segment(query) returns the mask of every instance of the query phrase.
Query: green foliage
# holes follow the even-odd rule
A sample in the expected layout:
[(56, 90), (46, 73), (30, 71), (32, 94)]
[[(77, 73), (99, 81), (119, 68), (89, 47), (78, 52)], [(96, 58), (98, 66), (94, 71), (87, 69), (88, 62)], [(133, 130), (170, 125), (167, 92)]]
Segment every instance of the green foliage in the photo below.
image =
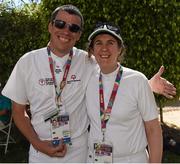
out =
[[(124, 65), (142, 72), (149, 78), (156, 73), (161, 65), (164, 65), (166, 69), (163, 76), (170, 81), (176, 86), (178, 92), (177, 97), (179, 97), (180, 82), (180, 58), (179, 51), (180, 53), (179, 35), (179, 31), (180, 23), (178, 15), (178, 3), (174, 0), (169, 1), (167, 0), (146, 0), (142, 1), (134, 0), (136, 1), (124, 0), (103, 0), (105, 1), (97, 0), (50, 0), (42, 0), (42, 8), (44, 12), (45, 18), (45, 22), (48, 22), (48, 17), (53, 10), (57, 7), (64, 4), (72, 4), (78, 7), (81, 11), (84, 17), (85, 21), (84, 33), (83, 34), (80, 41), (77, 46), (85, 50), (88, 36), (92, 31), (94, 25), (96, 21), (101, 20), (106, 20), (118, 24), (121, 28), (122, 36), (127, 47), (127, 54), (124, 63)], [(156, 97), (163, 102), (166, 100), (159, 96)]]
[[(0, 7), (0, 39), (0, 58), (3, 60), (0, 60), (0, 79), (1, 83), (4, 83), (8, 78), (15, 64), (20, 57), (21, 56), (25, 53), (29, 51), (39, 47), (42, 46), (41, 29), (41, 21), (39, 20), (39, 16), (35, 6), (31, 5), (32, 9), (30, 9), (30, 6), (25, 6), (24, 9), (18, 10), (20, 9), (10, 8), (2, 4)], [(34, 10), (36, 12), (31, 12)]]
[[(26, 5), (21, 10), (15, 9), (8, 9), (0, 11), (0, 25), (2, 30), (0, 32), (0, 56), (2, 60), (0, 62), (0, 73), (2, 76), (2, 69), (5, 80), (9, 75), (10, 71), (16, 62), (18, 58), (26, 52), (43, 46), (47, 44), (49, 37), (48, 31), (47, 29), (48, 21), (52, 11), (57, 7), (64, 4), (72, 4), (78, 7), (81, 11), (84, 17), (85, 23), (84, 31), (80, 41), (76, 46), (85, 50), (86, 47), (88, 35), (92, 32), (95, 22), (105, 20), (118, 24), (121, 28), (122, 37), (127, 47), (127, 53), (123, 65), (141, 71), (149, 78), (156, 73), (161, 65), (165, 66), (166, 70), (163, 76), (174, 84), (177, 89), (177, 97), (179, 97), (180, 85), (180, 58), (179, 51), (180, 53), (179, 34), (180, 20), (178, 7), (180, 5), (174, 0), (146, 0), (142, 1), (134, 0), (135, 1), (127, 0), (60, 0), (42, 0), (39, 5), (36, 4)], [(157, 95), (157, 101), (161, 100), (161, 104), (168, 100)]]

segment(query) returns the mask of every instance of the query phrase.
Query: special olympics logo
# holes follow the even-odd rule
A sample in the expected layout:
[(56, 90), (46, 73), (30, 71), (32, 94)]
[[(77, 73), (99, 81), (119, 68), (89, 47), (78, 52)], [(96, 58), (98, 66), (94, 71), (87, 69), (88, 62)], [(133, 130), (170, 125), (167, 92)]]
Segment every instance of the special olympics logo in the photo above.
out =
[(76, 79), (76, 75), (71, 75), (71, 79), (75, 80)]
[(39, 84), (42, 86), (46, 84), (45, 80), (43, 79), (39, 79)]

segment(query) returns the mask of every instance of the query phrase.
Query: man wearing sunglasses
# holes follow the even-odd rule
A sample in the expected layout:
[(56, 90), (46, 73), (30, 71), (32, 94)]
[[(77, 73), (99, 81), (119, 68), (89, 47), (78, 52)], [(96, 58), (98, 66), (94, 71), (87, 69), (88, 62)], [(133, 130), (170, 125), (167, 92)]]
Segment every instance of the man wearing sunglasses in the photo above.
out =
[[(84, 21), (81, 13), (74, 5), (65, 5), (55, 9), (52, 15), (48, 26), (48, 30), (50, 34), (50, 40), (47, 47), (32, 51), (20, 58), (15, 67), (2, 93), (13, 101), (13, 117), (17, 126), (31, 144), (29, 154), (29, 162), (46, 163), (67, 163), (71, 162), (80, 163), (86, 161), (87, 149), (87, 130), (89, 122), (88, 120), (85, 101), (85, 93), (87, 84), (92, 73), (96, 66), (96, 64), (90, 59), (85, 51), (78, 49), (74, 47), (77, 41), (79, 40), (82, 33)], [(164, 80), (157, 74), (152, 82), (156, 86), (152, 88), (158, 88)], [(31, 120), (25, 116), (25, 111), (27, 102), (30, 104)], [(166, 86), (168, 86), (168, 95), (174, 94), (174, 89), (173, 85), (165, 81)], [(157, 90), (159, 93), (161, 90), (165, 91), (164, 85)], [(58, 126), (52, 125), (55, 121)]]

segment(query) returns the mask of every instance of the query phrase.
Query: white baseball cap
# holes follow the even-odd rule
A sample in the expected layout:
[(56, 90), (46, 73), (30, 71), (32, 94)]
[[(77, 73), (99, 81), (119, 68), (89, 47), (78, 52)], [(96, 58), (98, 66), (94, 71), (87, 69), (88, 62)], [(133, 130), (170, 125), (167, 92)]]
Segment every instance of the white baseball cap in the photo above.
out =
[(90, 42), (98, 35), (104, 33), (110, 34), (115, 37), (123, 43), (122, 36), (121, 38), (120, 32), (120, 28), (107, 22), (98, 22), (96, 25), (96, 26), (93, 32), (89, 35), (88, 40)]

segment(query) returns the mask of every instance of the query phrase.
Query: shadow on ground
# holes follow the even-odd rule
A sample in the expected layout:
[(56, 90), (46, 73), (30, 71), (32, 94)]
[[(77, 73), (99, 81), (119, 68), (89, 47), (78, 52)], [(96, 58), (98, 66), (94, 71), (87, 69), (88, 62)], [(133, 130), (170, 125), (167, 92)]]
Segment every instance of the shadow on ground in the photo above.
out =
[(180, 128), (174, 125), (170, 124), (162, 124), (163, 134), (163, 147), (164, 151), (163, 156), (163, 163), (180, 163)]

